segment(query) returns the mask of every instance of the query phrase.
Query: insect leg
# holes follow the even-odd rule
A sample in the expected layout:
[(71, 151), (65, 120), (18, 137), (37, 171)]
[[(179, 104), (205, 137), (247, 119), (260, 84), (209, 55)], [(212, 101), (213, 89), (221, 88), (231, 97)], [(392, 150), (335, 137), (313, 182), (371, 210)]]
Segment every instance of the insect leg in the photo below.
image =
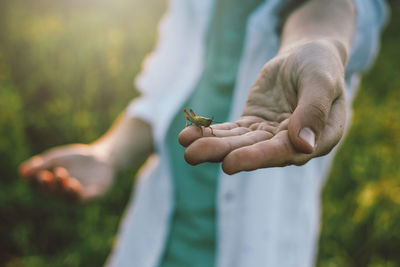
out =
[(213, 128), (210, 126), (207, 127), (211, 129), (211, 133), (213, 136), (217, 136), (213, 133)]
[(192, 119), (192, 117), (187, 111), (185, 107), (183, 110), (183, 112), (184, 112), (187, 119), (190, 120)]
[(186, 120), (186, 128), (188, 125), (188, 120), (190, 123), (191, 121), (191, 124), (189, 124), (190, 126), (192, 124), (193, 120), (194, 120), (192, 116), (188, 113), (187, 112), (185, 108), (183, 110), (184, 114), (185, 112)]
[(195, 124), (196, 126), (200, 128), (201, 132), (202, 137), (203, 135), (203, 130), (202, 126)]
[(190, 109), (190, 112), (193, 117), (197, 116), (196, 115), (192, 109)]

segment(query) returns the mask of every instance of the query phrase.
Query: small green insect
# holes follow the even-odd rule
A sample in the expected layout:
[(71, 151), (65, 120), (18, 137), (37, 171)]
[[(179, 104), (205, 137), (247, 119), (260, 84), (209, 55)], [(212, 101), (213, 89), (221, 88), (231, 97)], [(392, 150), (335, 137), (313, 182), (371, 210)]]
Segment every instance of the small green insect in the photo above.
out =
[(186, 119), (186, 128), (188, 125), (188, 121), (189, 121), (191, 126), (193, 124), (197, 126), (201, 129), (203, 136), (203, 133), (202, 126), (207, 128), (207, 127), (211, 129), (211, 134), (214, 136), (213, 130), (211, 126), (210, 126), (213, 121), (213, 118), (209, 118), (200, 116), (197, 116), (191, 108), (190, 111), (190, 115), (186, 110), (186, 108), (184, 108), (183, 111), (185, 113)]

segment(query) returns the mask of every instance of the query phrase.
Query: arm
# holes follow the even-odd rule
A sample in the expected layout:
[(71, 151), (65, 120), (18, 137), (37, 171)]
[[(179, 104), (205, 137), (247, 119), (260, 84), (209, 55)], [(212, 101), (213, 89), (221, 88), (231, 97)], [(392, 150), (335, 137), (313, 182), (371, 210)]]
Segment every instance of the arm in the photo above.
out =
[(355, 14), (354, 5), (352, 0), (337, 0), (333, 1), (325, 0), (311, 0), (290, 15), (286, 22), (282, 33), (281, 44), (281, 51), (290, 46), (298, 42), (304, 42), (322, 39), (329, 39), (336, 42), (341, 45), (343, 56), (347, 56), (354, 32), (355, 20)]
[[(242, 115), (236, 122), (212, 126), (217, 137), (202, 137), (197, 127), (189, 127), (183, 130), (179, 137), (181, 144), (186, 147), (185, 158), (191, 165), (207, 161), (223, 161), (223, 171), (229, 174), (261, 168), (283, 166), (292, 164), (301, 165), (311, 159), (328, 153), (339, 141), (343, 133), (345, 121), (344, 71), (355, 24), (355, 10), (351, 0), (310, 0), (292, 13), (284, 25), (280, 50), (276, 56), (265, 64), (249, 93)], [(208, 129), (204, 132), (210, 136)]]
[(118, 170), (126, 168), (128, 166), (140, 166), (154, 150), (152, 134), (150, 125), (139, 118), (131, 117), (123, 113), (116, 119), (116, 120), (108, 131), (101, 137), (92, 144), (99, 155), (101, 155), (113, 166)]
[(145, 122), (137, 118), (132, 118), (123, 113), (119, 117), (107, 133), (91, 144), (75, 144), (53, 148), (39, 155), (35, 156), (21, 164), (20, 171), (21, 175), (27, 179), (37, 180), (40, 186), (46, 191), (52, 194), (59, 195), (68, 198), (76, 198), (82, 200), (87, 200), (104, 194), (110, 187), (117, 171), (129, 166), (138, 166), (143, 163), (146, 159), (153, 151), (153, 142), (151, 134), (151, 127)]
[[(344, 76), (344, 71), (354, 33), (355, 23), (355, 8), (352, 0), (310, 0), (291, 14), (284, 25), (280, 49), (277, 56), (286, 59), (280, 64), (285, 66), (286, 70), (281, 71), (283, 87), (291, 87), (293, 96), (287, 96), (290, 108), (285, 110), (292, 114), (288, 127), (290, 140), (296, 151), (306, 153), (314, 152), (317, 141), (321, 136), (328, 121), (329, 114), (335, 101), (341, 107), (335, 107), (334, 119), (339, 128), (327, 129), (334, 135), (330, 139), (329, 143), (322, 155), (330, 151), (338, 142), (343, 134), (343, 129), (345, 121)], [(305, 130), (301, 133), (303, 127), (312, 131)], [(248, 100), (252, 101), (251, 94)], [(295, 94), (297, 98), (292, 98)], [(251, 110), (248, 114), (252, 114)]]

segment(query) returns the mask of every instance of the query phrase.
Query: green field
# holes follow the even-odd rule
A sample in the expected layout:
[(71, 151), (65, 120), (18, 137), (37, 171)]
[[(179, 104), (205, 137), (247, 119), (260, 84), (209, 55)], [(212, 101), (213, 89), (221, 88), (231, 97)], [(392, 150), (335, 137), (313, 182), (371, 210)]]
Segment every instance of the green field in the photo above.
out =
[[(0, 266), (101, 266), (112, 247), (120, 218), (130, 194), (136, 170), (131, 169), (120, 174), (112, 190), (102, 199), (83, 205), (76, 205), (42, 195), (38, 189), (18, 177), (17, 165), (26, 158), (56, 145), (74, 142), (89, 142), (100, 136), (110, 125), (113, 120), (137, 93), (133, 85), (133, 79), (140, 69), (142, 60), (155, 47), (157, 23), (166, 6), (165, 1), (108, 0), (1, 0), (0, 8)], [(318, 260), (318, 266), (400, 266), (400, 33), (400, 2), (391, 0), (392, 19), (385, 31), (380, 54), (373, 68), (365, 76), (355, 101), (352, 126), (337, 155), (323, 193), (323, 221)]]

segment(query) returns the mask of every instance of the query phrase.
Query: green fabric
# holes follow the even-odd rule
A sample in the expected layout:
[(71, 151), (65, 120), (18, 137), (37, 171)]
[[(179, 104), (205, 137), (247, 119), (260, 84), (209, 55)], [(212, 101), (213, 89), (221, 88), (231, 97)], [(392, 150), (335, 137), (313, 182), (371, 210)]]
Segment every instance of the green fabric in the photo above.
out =
[[(169, 128), (166, 139), (168, 146), (170, 162), (173, 177), (175, 209), (172, 218), (170, 231), (165, 248), (164, 256), (161, 263), (161, 267), (177, 267), (181, 266), (202, 267), (215, 265), (216, 238), (217, 232), (216, 216), (217, 188), (218, 183), (217, 179), (220, 164), (207, 163), (196, 166), (191, 166), (184, 161), (184, 148), (178, 144), (177, 137), (179, 133), (185, 126), (185, 117), (182, 111), (182, 107), (176, 115)], [(220, 122), (227, 120), (234, 86), (240, 60), (245, 34), (246, 20), (251, 11), (262, 1), (258, 0), (241, 1), (237, 0), (216, 0), (213, 16), (208, 31), (206, 43), (206, 54), (204, 71), (193, 93), (184, 105), (187, 108), (193, 108), (197, 115), (211, 117)]]

